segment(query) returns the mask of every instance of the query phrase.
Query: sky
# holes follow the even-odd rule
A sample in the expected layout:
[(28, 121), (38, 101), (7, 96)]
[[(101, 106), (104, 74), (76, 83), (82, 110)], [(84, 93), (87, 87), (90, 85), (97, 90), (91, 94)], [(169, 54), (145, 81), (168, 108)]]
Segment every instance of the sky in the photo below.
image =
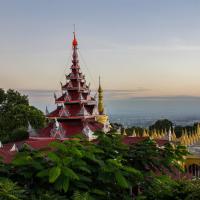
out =
[(200, 0), (79, 0), (0, 0), (0, 87), (5, 88), (47, 90), (55, 90), (60, 89), (60, 81), (65, 82), (64, 74), (70, 72), (69, 68), (71, 64), (71, 43), (73, 35), (73, 24), (76, 24), (76, 32), (79, 45), (79, 54), (81, 68), (91, 86), (95, 90), (98, 86), (98, 76), (101, 75), (102, 85), (105, 90), (129, 90), (134, 92), (138, 96), (162, 96), (169, 95), (176, 96), (181, 95), (196, 96), (200, 96), (200, 4)]

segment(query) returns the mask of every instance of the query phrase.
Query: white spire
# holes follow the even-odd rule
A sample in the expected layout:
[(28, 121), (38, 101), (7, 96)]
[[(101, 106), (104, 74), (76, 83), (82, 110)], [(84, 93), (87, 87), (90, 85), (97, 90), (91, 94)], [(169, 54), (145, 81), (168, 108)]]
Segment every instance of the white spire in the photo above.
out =
[(65, 134), (65, 130), (63, 129), (61, 124), (57, 121), (57, 118), (55, 118), (55, 121), (53, 129), (51, 131), (51, 136), (56, 138), (60, 139), (64, 138)]
[(119, 127), (116, 131), (117, 134), (121, 134), (121, 127)]
[(47, 116), (49, 113), (47, 105), (46, 107), (46, 112), (45, 110)]
[(133, 129), (132, 136), (135, 137), (137, 136), (134, 128)]
[(78, 115), (82, 116), (86, 116), (89, 115), (89, 114), (84, 105), (85, 104), (83, 104), (81, 109), (78, 114)]
[(18, 149), (15, 143), (14, 144), (10, 150), (10, 152), (18, 151)]
[(170, 126), (168, 133), (168, 140), (171, 141), (172, 139), (172, 135), (171, 128)]
[(60, 116), (69, 116), (69, 112), (66, 107), (64, 103), (62, 103), (62, 107), (59, 113)]
[(79, 99), (81, 100), (85, 100), (81, 92), (79, 94)]
[(86, 124), (83, 129), (83, 133), (88, 139), (90, 141), (97, 138), (94, 134), (94, 133), (90, 128), (88, 125), (89, 124)]
[(1, 141), (0, 142), (0, 148), (3, 148), (3, 145)]
[(106, 133), (110, 131), (110, 124), (108, 120), (104, 123), (103, 130), (103, 132)]
[(28, 129), (27, 130), (29, 134), (29, 136), (36, 136), (37, 135), (35, 130), (31, 125), (29, 121), (28, 122)]
[(29, 132), (33, 130), (33, 129), (29, 121), (28, 122), (28, 130), (27, 131)]
[(58, 123), (57, 118), (55, 118), (55, 128), (58, 130), (60, 128), (59, 121)]

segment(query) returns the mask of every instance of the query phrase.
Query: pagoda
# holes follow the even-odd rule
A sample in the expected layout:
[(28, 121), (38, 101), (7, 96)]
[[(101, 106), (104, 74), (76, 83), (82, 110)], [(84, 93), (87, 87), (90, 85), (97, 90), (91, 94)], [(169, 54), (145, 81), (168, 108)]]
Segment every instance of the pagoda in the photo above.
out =
[(55, 103), (58, 107), (53, 111), (49, 113), (47, 108), (46, 111), (46, 116), (50, 121), (46, 128), (42, 129), (39, 133), (39, 137), (51, 137), (59, 139), (63, 139), (71, 137), (77, 134), (83, 134), (90, 140), (95, 139), (94, 132), (97, 131), (102, 131), (107, 132), (109, 129), (109, 123), (107, 115), (104, 114), (103, 97), (103, 91), (99, 80), (99, 84), (99, 90), (98, 88), (99, 96), (99, 102), (97, 103), (96, 96), (91, 96), (90, 84), (86, 83), (85, 75), (81, 72), (79, 64), (78, 53), (78, 42), (76, 38), (75, 31), (74, 36), (72, 43), (72, 64), (70, 68), (70, 73), (65, 75), (66, 79), (65, 85), (61, 83), (61, 87), (62, 95), (58, 97), (54, 93)]

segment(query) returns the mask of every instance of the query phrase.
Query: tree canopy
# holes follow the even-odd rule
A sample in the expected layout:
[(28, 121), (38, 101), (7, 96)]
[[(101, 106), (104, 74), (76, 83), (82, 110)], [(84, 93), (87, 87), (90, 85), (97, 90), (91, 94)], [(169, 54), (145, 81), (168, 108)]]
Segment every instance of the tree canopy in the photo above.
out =
[[(38, 129), (44, 126), (45, 120), (44, 114), (41, 111), (34, 107), (29, 105), (28, 97), (24, 95), (22, 95), (18, 92), (10, 89), (6, 92), (2, 89), (0, 89), (0, 140), (4, 142), (7, 142), (11, 140), (11, 136), (16, 129), (27, 128), (29, 123), (36, 129)], [(20, 134), (19, 137), (20, 139)]]
[(167, 119), (160, 119), (162, 120), (157, 120), (153, 125), (149, 126), (149, 130), (155, 130), (153, 129), (158, 130), (160, 131), (163, 130), (169, 131), (170, 127), (171, 129), (173, 125), (173, 123)]

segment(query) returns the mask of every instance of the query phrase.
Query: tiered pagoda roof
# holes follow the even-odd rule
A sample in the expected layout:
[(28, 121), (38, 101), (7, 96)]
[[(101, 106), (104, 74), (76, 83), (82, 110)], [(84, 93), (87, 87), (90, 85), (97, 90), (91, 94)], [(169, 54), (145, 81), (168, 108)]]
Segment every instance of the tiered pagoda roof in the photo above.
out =
[(91, 133), (98, 130), (102, 130), (103, 124), (98, 122), (97, 118), (99, 115), (97, 102), (95, 97), (91, 96), (90, 84), (86, 83), (85, 75), (81, 72), (79, 64), (78, 55), (78, 42), (74, 31), (74, 37), (72, 43), (72, 51), (73, 49), (72, 58), (72, 64), (70, 68), (70, 73), (65, 75), (66, 79), (65, 84), (61, 83), (61, 87), (62, 95), (58, 97), (54, 93), (55, 103), (57, 107), (53, 112), (47, 113), (46, 117), (51, 120), (47, 127), (41, 130), (39, 135), (42, 137), (53, 137), (62, 139), (77, 134), (84, 133), (88, 138), (88, 133), (85, 133), (86, 131)]

